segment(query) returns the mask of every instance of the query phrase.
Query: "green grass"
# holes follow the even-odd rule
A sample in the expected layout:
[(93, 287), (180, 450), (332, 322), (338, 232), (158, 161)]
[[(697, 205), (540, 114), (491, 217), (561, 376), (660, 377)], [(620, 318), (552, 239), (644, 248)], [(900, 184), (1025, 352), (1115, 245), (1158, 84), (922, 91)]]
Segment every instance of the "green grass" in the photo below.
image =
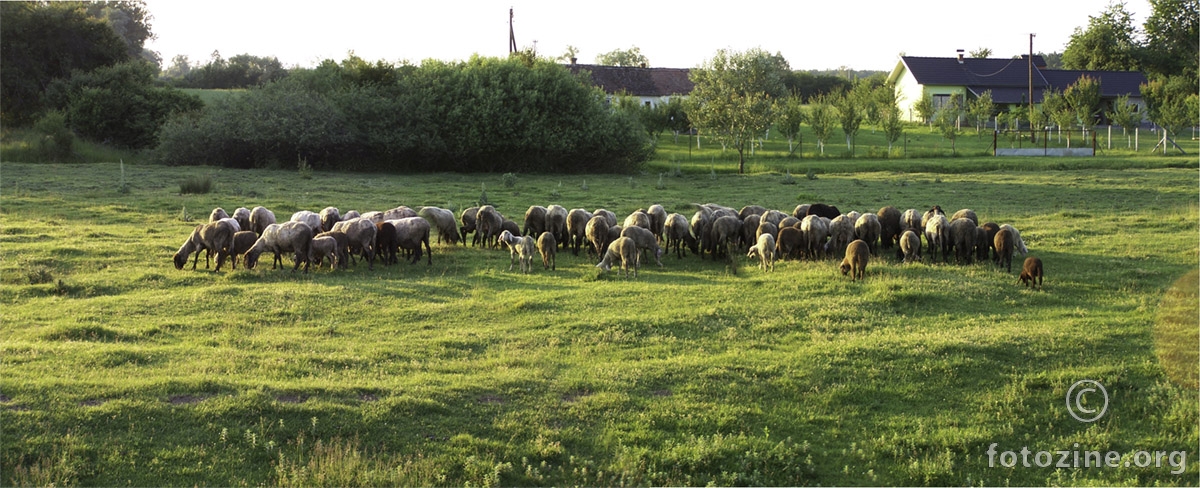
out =
[[(0, 483), (19, 485), (825, 485), (1193, 485), (1197, 479), (1197, 390), (1171, 381), (1154, 343), (1161, 302), (1178, 279), (1198, 267), (1198, 169), (1194, 159), (1158, 158), (1017, 159), (1000, 169), (991, 157), (914, 160), (887, 171), (878, 160), (823, 161), (816, 179), (805, 179), (806, 165), (788, 162), (795, 184), (782, 185), (783, 171), (738, 176), (683, 164), (682, 176), (636, 175), (521, 175), (507, 188), (501, 175), (404, 175), (342, 174), (202, 168), (214, 181), (213, 193), (180, 195), (178, 183), (199, 169), (125, 164), (128, 193), (118, 192), (118, 165), (2, 164), (0, 173), (0, 429)], [(836, 272), (836, 261), (780, 263), (767, 275), (742, 257), (732, 263), (669, 256), (629, 280), (597, 272), (590, 259), (560, 253), (557, 271), (508, 272), (508, 252), (435, 245), (432, 264), (296, 273), (286, 270), (176, 271), (170, 256), (211, 208), (265, 205), (283, 220), (298, 209), (374, 210), (403, 205), (466, 208), (486, 186), (488, 199), (507, 215), (518, 216), (531, 204), (611, 209), (621, 216), (653, 202), (690, 216), (688, 202), (756, 203), (790, 212), (796, 204), (818, 200), (865, 212), (881, 207), (975, 209), (983, 220), (1014, 224), (1047, 269), (1045, 291), (1028, 291), (1011, 275), (987, 265), (960, 266), (871, 262), (865, 283), (853, 283)], [(987, 467), (990, 443), (1004, 450), (1146, 450), (1190, 451), (1186, 474), (1151, 468), (1064, 469)], [(1080, 379), (1099, 380), (1113, 398), (1106, 417), (1089, 425), (1073, 420), (1063, 405), (1068, 387)], [(925, 173), (922, 163), (946, 169)]]

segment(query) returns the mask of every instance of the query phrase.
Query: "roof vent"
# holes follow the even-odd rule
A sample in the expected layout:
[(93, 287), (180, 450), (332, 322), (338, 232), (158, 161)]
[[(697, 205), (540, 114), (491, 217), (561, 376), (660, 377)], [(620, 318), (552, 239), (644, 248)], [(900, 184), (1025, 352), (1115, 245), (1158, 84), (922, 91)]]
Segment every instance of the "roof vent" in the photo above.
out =
[(963, 64), (964, 62), (964, 49), (958, 49), (956, 50), (957, 54), (957, 60), (959, 64)]

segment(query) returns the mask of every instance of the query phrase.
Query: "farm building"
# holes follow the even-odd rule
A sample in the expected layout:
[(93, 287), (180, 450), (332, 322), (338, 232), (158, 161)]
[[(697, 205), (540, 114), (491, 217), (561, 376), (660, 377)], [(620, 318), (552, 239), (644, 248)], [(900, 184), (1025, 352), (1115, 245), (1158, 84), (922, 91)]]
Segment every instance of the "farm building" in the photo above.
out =
[[(1011, 59), (995, 58), (966, 58), (960, 51), (957, 57), (949, 58), (902, 56), (888, 78), (898, 88), (901, 108), (907, 120), (916, 121), (918, 116), (913, 106), (924, 93), (930, 93), (935, 109), (946, 103), (953, 94), (957, 94), (965, 101), (973, 100), (990, 89), (994, 104), (1002, 110), (1011, 106), (1028, 104), (1031, 81), (1027, 55)], [(1115, 98), (1126, 95), (1144, 111), (1145, 105), (1141, 97), (1139, 85), (1148, 81), (1142, 73), (1130, 71), (1089, 71), (1048, 69), (1042, 56), (1033, 56), (1032, 89), (1033, 103), (1041, 103), (1044, 92), (1049, 89), (1061, 92), (1085, 74), (1100, 81), (1102, 111), (1108, 111)]]
[(675, 96), (687, 96), (695, 86), (689, 78), (689, 68), (661, 68), (627, 67), (579, 64), (570, 64), (566, 67), (573, 73), (584, 71), (590, 73), (592, 83), (600, 88), (611, 97), (618, 94), (627, 94), (638, 98), (644, 105), (655, 106), (661, 103), (665, 103)]

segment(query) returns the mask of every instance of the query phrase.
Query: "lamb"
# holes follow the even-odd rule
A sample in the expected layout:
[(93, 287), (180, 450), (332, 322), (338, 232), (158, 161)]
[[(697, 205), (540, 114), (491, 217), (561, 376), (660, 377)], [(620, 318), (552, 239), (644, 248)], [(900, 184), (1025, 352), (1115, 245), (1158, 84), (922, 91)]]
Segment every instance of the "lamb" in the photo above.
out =
[(264, 231), (268, 226), (276, 223), (275, 215), (269, 210), (261, 206), (255, 206), (250, 213), (250, 230), (261, 236)]
[(901, 222), (902, 214), (895, 206), (883, 206), (879, 211), (877, 215), (881, 228), (880, 236), (882, 249), (891, 249), (895, 243), (897, 245), (901, 232)]
[(940, 252), (945, 263), (949, 260), (947, 254), (949, 247), (949, 223), (943, 214), (934, 213), (927, 219), (923, 219), (925, 222), (925, 235), (931, 258), (935, 261), (938, 254)]
[(972, 257), (976, 247), (975, 243), (977, 238), (977, 228), (974, 222), (968, 218), (959, 218), (950, 222), (950, 231), (951, 245), (955, 252), (956, 262), (960, 264), (972, 264)]
[[(460, 218), (461, 225), (459, 229), (461, 239), (465, 246), (467, 235), (476, 232), (476, 214), (480, 207), (470, 207), (462, 211)], [(479, 237), (477, 233), (472, 241), (472, 245), (477, 245)]]
[(650, 230), (637, 226), (625, 226), (621, 233), (621, 237), (627, 237), (633, 240), (636, 246), (641, 250), (650, 250), (658, 266), (662, 267), (661, 257), (663, 252), (657, 241), (657, 239)]
[[(197, 226), (172, 258), (176, 269), (183, 269), (190, 254), (197, 253), (193, 265), (193, 271), (198, 266), (199, 250), (215, 250), (217, 254), (217, 261), (216, 271), (219, 271), (226, 255), (233, 246), (233, 237), (236, 232), (228, 221), (217, 221)], [(206, 257), (206, 269), (208, 266), (208, 257)]]
[(622, 225), (626, 227), (636, 226), (645, 228), (650, 231), (650, 218), (648, 214), (641, 210), (637, 210), (626, 217)]
[(1027, 286), (1036, 289), (1042, 286), (1043, 274), (1043, 264), (1040, 258), (1030, 256), (1025, 259), (1018, 279)]
[(250, 221), (251, 211), (244, 207), (238, 207), (231, 216), (233, 218), (238, 222), (240, 228), (244, 231), (249, 231), (252, 229)]
[(314, 234), (322, 231), (322, 223), (320, 215), (311, 211), (303, 210), (293, 214), (290, 221), (302, 222), (309, 226)]
[(667, 213), (662, 205), (658, 204), (655, 204), (650, 206), (646, 213), (650, 218), (650, 229), (659, 241), (664, 241), (663, 235)]
[(288, 252), (293, 253), (297, 256), (293, 270), (298, 269), (302, 261), (305, 266), (305, 273), (308, 273), (310, 263), (308, 259), (310, 242), (313, 236), (313, 228), (306, 223), (298, 221), (291, 221), (280, 224), (273, 224), (265, 229), (262, 235), (250, 249), (245, 252), (243, 258), (246, 269), (253, 269), (257, 264), (260, 255), (264, 252), (274, 252), (273, 269), (282, 266), (282, 253)]
[(534, 238), (530, 236), (517, 236), (507, 230), (503, 230), (499, 237), (499, 241), (505, 244), (510, 250), (511, 259), (509, 271), (512, 271), (514, 265), (519, 261), (520, 267), (522, 273), (529, 273), (532, 268), (532, 262), (533, 256), (537, 251), (537, 246)]
[(844, 276), (852, 272), (852, 281), (865, 280), (865, 272), (869, 259), (869, 247), (867, 243), (861, 240), (855, 240), (848, 245), (846, 250), (844, 259), (840, 265), (840, 270)]
[(234, 234), (233, 239), (233, 243), (229, 253), (232, 261), (233, 268), (236, 269), (238, 257), (251, 248), (259, 236), (252, 231), (239, 231)]
[(682, 248), (685, 244), (691, 251), (694, 254), (698, 253), (698, 241), (692, 236), (689, 221), (682, 215), (677, 213), (673, 213), (667, 216), (664, 226), (664, 232), (667, 250), (674, 249), (678, 259), (682, 259), (684, 253)]
[(590, 244), (588, 251), (589, 256), (594, 253), (598, 259), (603, 255), (606, 249), (608, 241), (608, 233), (609, 225), (607, 219), (601, 215), (594, 215), (588, 222), (585, 229), (585, 233)]
[(340, 231), (346, 234), (350, 244), (346, 247), (348, 254), (360, 253), (369, 261), (369, 269), (372, 269), (377, 248), (375, 246), (378, 230), (375, 223), (366, 217), (358, 218), (339, 222), (334, 225), (332, 231)]
[(1006, 266), (1008, 272), (1011, 273), (1011, 266), (1014, 247), (1014, 241), (1012, 233), (1008, 229), (1002, 228), (994, 237), (994, 243), (996, 251), (995, 261), (998, 266)]
[(444, 240), (452, 245), (458, 244), (459, 236), (455, 223), (454, 213), (449, 210), (431, 206), (423, 206), (416, 213), (427, 221), (438, 230), (438, 242), (439, 244)]
[(318, 237), (314, 237), (310, 243), (309, 250), (308, 261), (317, 263), (318, 270), (321, 262), (326, 258), (329, 258), (330, 270), (334, 269), (338, 265), (340, 249), (338, 247), (336, 239), (330, 236), (322, 236)]
[(907, 230), (900, 236), (899, 248), (903, 262), (908, 263), (921, 260), (920, 252), (921, 246), (920, 238), (917, 233), (911, 230)]
[(910, 230), (919, 235), (923, 233), (924, 227), (921, 214), (917, 213), (916, 209), (908, 209), (902, 214), (901, 223), (901, 231)]
[(979, 220), (976, 214), (973, 210), (969, 209), (961, 209), (953, 214), (953, 215), (950, 219), (951, 222), (958, 219), (963, 218), (971, 220), (978, 227)]
[(397, 237), (396, 242), (399, 249), (411, 250), (414, 254), (411, 264), (416, 264), (422, 256), (422, 243), (427, 255), (428, 265), (432, 265), (432, 252), (430, 246), (430, 236), (431, 225), (421, 217), (408, 217), (400, 219), (386, 221), (395, 227)]
[(776, 238), (776, 258), (797, 258), (805, 245), (804, 236), (800, 229), (793, 227), (786, 227), (780, 229)]
[(1009, 224), (1003, 224), (999, 228), (1008, 230), (1012, 236), (1013, 242), (1013, 250), (1019, 253), (1023, 256), (1027, 255), (1028, 251), (1019, 231)]
[[(811, 204), (807, 211), (806, 215), (817, 215), (832, 219), (841, 214), (837, 207), (821, 203), (814, 203), (816, 204)], [(800, 219), (800, 216), (796, 217)]]
[(209, 221), (214, 222), (218, 221), (222, 219), (229, 218), (229, 216), (223, 208), (217, 207), (212, 210)]
[(321, 232), (327, 232), (331, 230), (334, 223), (341, 221), (341, 216), (338, 208), (330, 206), (330, 207), (323, 208), (319, 214), (321, 225)]
[(826, 254), (831, 253), (835, 256), (844, 252), (849, 243), (855, 239), (855, 222), (845, 215), (840, 215), (831, 221), (829, 228), (830, 239), (826, 246)]
[(759, 236), (755, 245), (750, 248), (747, 254), (749, 258), (759, 257), (760, 261), (760, 268), (766, 271), (773, 271), (774, 267), (775, 243), (774, 237), (770, 233), (766, 233)]
[(727, 256), (730, 252), (734, 250), (740, 240), (741, 234), (742, 221), (735, 215), (725, 215), (714, 220), (710, 230), (710, 237), (712, 245), (711, 251), (714, 259), (721, 256)]
[(621, 260), (621, 267), (624, 271), (626, 279), (628, 278), (630, 265), (633, 265), (633, 275), (636, 279), (639, 263), (639, 258), (640, 254), (636, 244), (631, 238), (625, 237), (619, 237), (610, 243), (609, 247), (600, 263), (595, 266), (605, 271), (609, 271), (611, 267), (617, 260)]
[(338, 268), (346, 269), (350, 260), (350, 255), (349, 251), (350, 243), (349, 237), (343, 232), (339, 230), (332, 230), (314, 236), (314, 239), (322, 237), (329, 237), (334, 239), (337, 244), (337, 258)]
[(601, 208), (599, 208), (592, 212), (593, 216), (603, 216), (605, 219), (609, 227), (616, 226), (617, 222), (616, 215), (611, 211)]
[(879, 242), (881, 235), (882, 226), (877, 215), (871, 213), (862, 214), (855, 222), (855, 237), (866, 242), (872, 255), (878, 257), (879, 255)]
[(826, 240), (828, 233), (828, 228), (819, 215), (811, 214), (802, 220), (800, 229), (802, 233), (803, 245), (803, 253), (809, 259), (816, 259), (824, 254)]
[(498, 243), (494, 240), (501, 234), (504, 220), (502, 215), (491, 205), (484, 205), (478, 208), (476, 216), (476, 230), (483, 245), (490, 248), (495, 247)]
[(570, 245), (574, 255), (578, 256), (578, 251), (583, 244), (587, 237), (586, 229), (588, 224), (592, 217), (591, 213), (581, 208), (569, 210), (567, 218), (567, 229), (568, 235), (571, 240)]
[(376, 230), (373, 248), (385, 266), (398, 263), (397, 256), (398, 248), (396, 230), (394, 225), (389, 222), (386, 221), (375, 224)]
[(556, 259), (557, 243), (552, 233), (548, 232), (543, 232), (538, 238), (536, 244), (539, 253), (542, 259), (544, 269), (548, 268), (552, 270), (556, 270)]
[(553, 233), (559, 245), (563, 245), (564, 250), (569, 243), (569, 237), (566, 227), (566, 223), (568, 212), (564, 207), (556, 204), (547, 206), (545, 230)]
[(524, 226), (522, 230), (522, 235), (539, 236), (546, 231), (546, 216), (547, 208), (539, 205), (531, 205), (524, 214)]

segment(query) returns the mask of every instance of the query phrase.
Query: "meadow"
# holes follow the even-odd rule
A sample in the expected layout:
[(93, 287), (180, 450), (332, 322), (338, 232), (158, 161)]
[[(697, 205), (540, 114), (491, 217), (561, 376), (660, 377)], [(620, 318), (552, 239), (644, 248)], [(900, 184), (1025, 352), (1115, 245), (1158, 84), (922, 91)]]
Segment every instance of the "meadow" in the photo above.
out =
[[(1060, 159), (970, 157), (887, 160), (758, 159), (747, 176), (665, 145), (658, 159), (639, 175), (360, 174), (141, 165), (0, 164), (0, 483), (7, 485), (307, 485), (1195, 485), (1200, 479), (1196, 338), (1200, 173), (1195, 157), (1140, 156)], [(692, 202), (766, 206), (789, 212), (798, 204), (822, 201), (846, 210), (877, 211), (879, 207), (974, 209), (982, 220), (1014, 224), (1047, 271), (1044, 291), (1032, 291), (992, 264), (900, 264), (890, 257), (870, 263), (865, 282), (854, 283), (836, 271), (837, 261), (782, 262), (769, 274), (739, 255), (728, 262), (664, 256), (665, 267), (644, 266), (635, 280), (597, 272), (592, 258), (560, 251), (557, 270), (510, 271), (507, 251), (434, 244), (433, 263), (304, 273), (270, 269), (174, 270), (170, 256), (213, 207), (266, 206), (282, 219), (299, 209), (381, 210), (401, 205), (462, 209), (484, 199), (517, 220), (531, 204), (610, 209), (620, 216), (654, 203), (690, 217)], [(1001, 449), (1116, 451), (1135, 461), (1134, 450), (1187, 451), (1186, 470), (1170, 466), (1079, 468), (989, 466), (987, 451), (994, 442)], [(1073, 419), (1063, 401), (1073, 382), (1099, 380), (1111, 399), (1105, 417), (1088, 424)], [(200, 174), (213, 180), (211, 194), (180, 194), (180, 181)]]

